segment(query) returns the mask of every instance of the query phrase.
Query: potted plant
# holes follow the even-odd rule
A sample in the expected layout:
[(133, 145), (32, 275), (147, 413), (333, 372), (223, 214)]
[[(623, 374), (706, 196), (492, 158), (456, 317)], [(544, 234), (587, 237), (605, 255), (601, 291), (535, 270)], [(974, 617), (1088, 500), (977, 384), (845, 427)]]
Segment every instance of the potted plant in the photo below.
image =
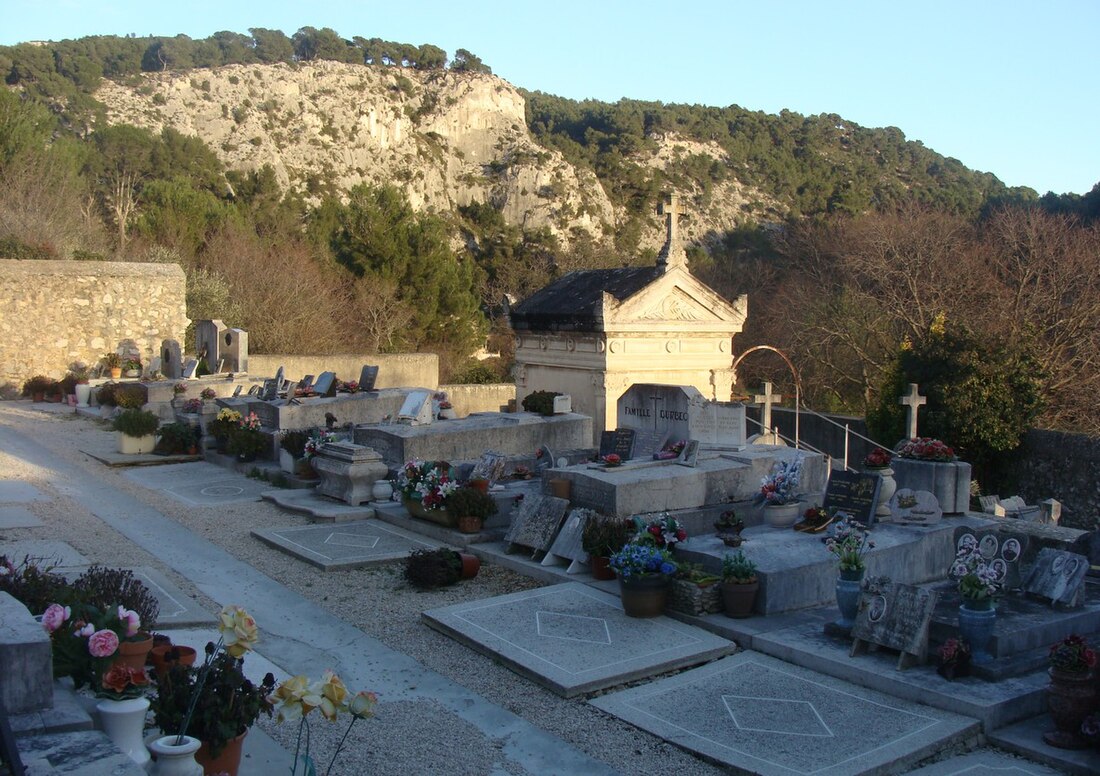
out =
[(1051, 746), (1068, 749), (1083, 749), (1088, 744), (1081, 736), (1082, 723), (1095, 706), (1097, 694), (1096, 684), (1092, 672), (1097, 662), (1097, 655), (1084, 638), (1075, 633), (1052, 645), (1049, 651), (1049, 683), (1047, 689), (1048, 710), (1057, 729), (1043, 733), (1043, 740)]
[(122, 359), (121, 355), (115, 352), (108, 352), (102, 357), (101, 362), (104, 367), (109, 370), (111, 379), (116, 380), (121, 377), (122, 369)]
[(22, 389), (22, 395), (31, 397), (33, 402), (45, 402), (46, 394), (55, 393), (57, 389), (57, 381), (43, 375), (35, 375), (24, 383)]
[(140, 360), (135, 356), (131, 356), (125, 359), (124, 359), (121, 365), (122, 370), (126, 377), (135, 378), (140, 376), (143, 368)]
[(832, 535), (823, 540), (828, 551), (837, 557), (839, 573), (835, 588), (838, 606), (841, 616), (836, 625), (847, 630), (853, 626), (860, 599), (863, 578), (866, 568), (864, 553), (875, 546), (862, 525), (850, 517), (845, 517), (834, 524)]
[(610, 557), (610, 565), (615, 571), (619, 579), (621, 600), (625, 614), (634, 617), (652, 617), (661, 615), (665, 608), (671, 579), (677, 568), (669, 550), (658, 546), (650, 541), (631, 541)]
[(156, 439), (155, 434), (160, 421), (154, 413), (136, 408), (129, 408), (121, 411), (113, 422), (113, 428), (118, 434), (118, 448), (120, 453), (129, 455), (149, 453), (153, 451)]
[(582, 533), (582, 548), (588, 556), (593, 575), (598, 580), (615, 580), (615, 575), (610, 566), (610, 556), (619, 551), (629, 540), (633, 527), (633, 523), (614, 517), (608, 517), (589, 510)]
[(480, 531), (486, 519), (498, 512), (496, 501), (486, 493), (474, 487), (459, 487), (447, 499), (447, 510), (454, 518), (459, 531), (466, 533), (475, 533)]
[(726, 615), (733, 618), (745, 618), (752, 614), (759, 587), (756, 564), (745, 556), (742, 550), (733, 555), (726, 554), (723, 558), (721, 592)]
[(146, 388), (139, 384), (119, 384), (115, 386), (114, 395), (115, 403), (122, 408), (142, 408), (147, 402)]
[(151, 701), (143, 695), (149, 683), (144, 668), (135, 668), (116, 661), (102, 676), (96, 687), (96, 697), (101, 699), (96, 705), (104, 731), (108, 737), (123, 753), (141, 767), (150, 761), (150, 755), (143, 738), (144, 722)]
[(199, 437), (201, 433), (195, 426), (181, 421), (177, 421), (160, 427), (159, 438), (153, 452), (163, 455), (170, 455), (184, 453), (195, 455), (198, 450)]
[(307, 431), (296, 430), (284, 432), (280, 439), (280, 465), (283, 470), (291, 474), (296, 473), (299, 461), (305, 456), (305, 446), (310, 437)]
[(966, 642), (956, 638), (949, 638), (938, 649), (940, 664), (937, 668), (937, 673), (950, 681), (956, 678), (962, 678), (970, 675), (970, 668), (971, 654), (969, 646)]
[(215, 439), (218, 451), (223, 453), (227, 450), (229, 438), (237, 427), (242, 417), (240, 412), (227, 408), (222, 408), (215, 417), (208, 425), (208, 431)]
[(228, 451), (237, 457), (238, 461), (247, 462), (255, 461), (260, 454), (268, 447), (268, 440), (261, 430), (261, 422), (259, 418), (253, 411), (246, 416), (241, 418), (231, 433), (228, 444)]
[(449, 463), (445, 461), (424, 461), (415, 459), (407, 461), (397, 479), (397, 489), (401, 492), (403, 502), (410, 515), (435, 522), (447, 526), (453, 526), (453, 519), (447, 508), (447, 499), (460, 487)]
[(559, 392), (543, 391), (535, 391), (524, 398), (521, 403), (522, 408), (526, 411), (540, 414), (546, 416), (550, 416), (554, 414), (554, 397), (563, 395)]
[(266, 699), (275, 688), (274, 678), (269, 672), (260, 685), (253, 684), (243, 673), (243, 658), (259, 638), (255, 622), (240, 606), (225, 606), (219, 614), (219, 641), (207, 644), (205, 660), (199, 667), (176, 665), (157, 678), (157, 694), (152, 704), (155, 722), (165, 734), (157, 743), (182, 745), (188, 735), (203, 742), (194, 757), (209, 773), (237, 773), (243, 739), (261, 713), (271, 714), (271, 708)]
[(792, 460), (782, 460), (775, 463), (772, 471), (762, 479), (759, 499), (764, 505), (764, 519), (769, 526), (780, 528), (789, 528), (797, 521), (799, 510), (797, 491), (800, 482), (802, 462), (800, 458)]
[(954, 449), (940, 440), (929, 438), (915, 438), (899, 443), (891, 463), (897, 487), (932, 492), (936, 497), (944, 514), (965, 512), (969, 508), (971, 469), (971, 464), (957, 460)]
[(740, 534), (744, 527), (744, 522), (739, 518), (734, 510), (730, 509), (722, 512), (713, 524), (716, 531), (719, 536), (726, 534)]
[(425, 589), (447, 586), (455, 583), (461, 578), (471, 578), (477, 574), (480, 563), (476, 556), (441, 547), (434, 549), (425, 548), (413, 551), (406, 559), (404, 578), (415, 587)]
[(668, 606), (672, 609), (691, 615), (697, 616), (706, 613), (715, 613), (722, 610), (722, 601), (719, 583), (722, 581), (719, 576), (705, 572), (699, 564), (681, 563), (674, 575), (669, 594)]
[(91, 396), (91, 387), (89, 383), (89, 374), (87, 368), (82, 365), (77, 365), (70, 372), (75, 382), (74, 391), (77, 406), (87, 407)]
[(971, 646), (972, 660), (976, 665), (991, 662), (993, 656), (986, 650), (994, 629), (996, 614), (994, 600), (1001, 587), (1000, 578), (992, 563), (983, 556), (976, 546), (963, 546), (959, 550), (948, 575), (957, 581), (957, 586), (962, 599), (958, 612), (960, 636)]
[(53, 571), (54, 566), (49, 565), (41, 558), (33, 558), (26, 554), (22, 561), (17, 563), (4, 554), (0, 554), (0, 592), (7, 593), (20, 602), (34, 615), (42, 614), (50, 603), (64, 600), (65, 591), (70, 588), (69, 582), (61, 575)]

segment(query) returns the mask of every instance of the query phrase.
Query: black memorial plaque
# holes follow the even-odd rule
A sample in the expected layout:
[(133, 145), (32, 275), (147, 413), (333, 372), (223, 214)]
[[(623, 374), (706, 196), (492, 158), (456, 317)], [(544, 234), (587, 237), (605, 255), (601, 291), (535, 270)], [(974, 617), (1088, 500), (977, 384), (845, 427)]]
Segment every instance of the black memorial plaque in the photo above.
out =
[(831, 508), (844, 513), (866, 526), (870, 527), (874, 521), (881, 479), (878, 475), (840, 471), (832, 471), (826, 490), (823, 507), (827, 510)]
[(617, 429), (613, 431), (605, 431), (601, 433), (601, 439), (599, 453), (601, 459), (610, 454), (618, 454), (623, 461), (630, 460), (633, 456), (636, 437), (635, 429)]

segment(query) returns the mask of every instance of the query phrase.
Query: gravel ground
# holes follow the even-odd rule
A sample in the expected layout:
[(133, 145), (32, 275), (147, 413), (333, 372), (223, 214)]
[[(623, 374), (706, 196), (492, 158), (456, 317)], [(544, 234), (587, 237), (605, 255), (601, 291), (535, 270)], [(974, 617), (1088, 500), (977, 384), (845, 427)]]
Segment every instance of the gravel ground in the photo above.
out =
[[(27, 402), (0, 402), (0, 423), (37, 442), (68, 463), (143, 502), (268, 575), (354, 627), (568, 743), (621, 773), (706, 776), (725, 772), (653, 736), (604, 713), (579, 699), (563, 699), (424, 625), (419, 618), (423, 610), (539, 586), (535, 581), (492, 564), (483, 564), (478, 578), (444, 590), (419, 592), (403, 583), (400, 562), (372, 569), (323, 573), (250, 537), (251, 529), (307, 525), (308, 520), (263, 501), (209, 508), (189, 506), (142, 487), (78, 451), (114, 445), (106, 425), (51, 406), (47, 413)], [(355, 725), (332, 773), (346, 776), (448, 772), (458, 774), (523, 773), (505, 759), (498, 743), (442, 706), (430, 701), (388, 701), (382, 697), (375, 718)], [(67, 542), (92, 561), (115, 566), (150, 566), (158, 569), (212, 613), (222, 604), (206, 598), (188, 581), (55, 489), (54, 482), (62, 473), (47, 471), (0, 450), (1, 478), (27, 481), (54, 497), (50, 500), (26, 505), (46, 525), (41, 528), (0, 530), (0, 540), (55, 539)], [(312, 751), (322, 773), (347, 725), (320, 720), (312, 725)], [(258, 724), (293, 753), (297, 727), (262, 719)]]

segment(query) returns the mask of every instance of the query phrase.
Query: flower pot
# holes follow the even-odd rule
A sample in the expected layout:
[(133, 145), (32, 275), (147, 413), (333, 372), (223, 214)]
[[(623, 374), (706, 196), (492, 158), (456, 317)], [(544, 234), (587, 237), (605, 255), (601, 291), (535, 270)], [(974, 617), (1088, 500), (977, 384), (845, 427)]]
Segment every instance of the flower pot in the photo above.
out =
[(279, 455), (279, 461), (281, 470), (289, 474), (294, 474), (296, 471), (298, 459), (286, 450), (280, 448)]
[(31, 393), (32, 402), (37, 403), (41, 403), (45, 401), (45, 391), (37, 391)]
[(571, 481), (566, 479), (549, 479), (549, 485), (551, 494), (555, 497), (564, 499), (568, 501), (571, 496)]
[(303, 458), (298, 460), (295, 473), (300, 479), (317, 479), (319, 476), (309, 460)]
[(628, 578), (619, 578), (621, 600), (624, 611), (627, 616), (642, 618), (661, 616), (665, 610), (671, 578), (667, 575), (659, 574), (651, 575), (633, 575)]
[(460, 578), (465, 579), (471, 579), (477, 576), (481, 563), (480, 559), (475, 555), (467, 553), (459, 553), (462, 566), (460, 574)]
[(767, 525), (777, 528), (789, 528), (797, 522), (800, 514), (800, 504), (796, 502), (780, 505), (766, 504), (764, 508), (764, 520)]
[(153, 637), (149, 635), (139, 641), (120, 641), (117, 653), (118, 657), (115, 662), (119, 662), (135, 670), (140, 670), (144, 668), (148, 656), (153, 646)]
[(195, 761), (201, 765), (206, 776), (225, 773), (231, 776), (237, 776), (239, 770), (244, 738), (249, 733), (247, 729), (235, 738), (228, 741), (225, 746), (216, 757), (212, 756), (208, 742), (202, 743), (195, 755)]
[(1089, 672), (1081, 673), (1073, 673), (1051, 668), (1047, 671), (1050, 679), (1047, 689), (1048, 708), (1056, 729), (1043, 733), (1043, 741), (1052, 746), (1065, 749), (1084, 749), (1090, 744), (1080, 735), (1082, 723), (1092, 710), (1096, 702), (1097, 691), (1094, 679)]
[[(996, 616), (996, 611), (990, 607), (991, 599), (980, 599), (976, 601), (968, 601), (959, 607), (958, 621), (960, 637), (970, 645), (972, 663), (979, 665), (991, 662), (994, 658), (988, 650), (988, 645), (994, 631)], [(973, 608), (971, 604), (986, 607), (984, 608)]]
[(92, 388), (90, 384), (77, 384), (75, 387), (75, 393), (77, 400), (77, 406), (81, 406), (84, 407), (89, 406), (89, 402)]
[(482, 518), (475, 516), (461, 516), (456, 519), (457, 528), (461, 532), (467, 534), (471, 534), (479, 532), (483, 526), (483, 522)]
[(379, 479), (374, 482), (372, 486), (372, 500), (375, 502), (389, 502), (392, 500), (393, 490), (392, 484), (386, 479)]
[(891, 464), (897, 487), (931, 492), (935, 495), (944, 514), (952, 514), (964, 512), (969, 508), (971, 464), (960, 461), (943, 462), (927, 461), (895, 457)]
[(203, 776), (203, 767), (195, 761), (195, 755), (201, 744), (199, 740), (189, 736), (184, 736), (182, 745), (176, 746), (177, 736), (173, 734), (158, 738), (148, 744), (148, 748), (156, 758), (155, 762), (149, 767), (150, 776)]
[(112, 367), (108, 369), (112, 380), (116, 380), (120, 379), (122, 375), (122, 371), (121, 367)]
[(446, 509), (441, 509), (431, 510), (424, 508), (420, 501), (415, 499), (404, 499), (403, 504), (411, 516), (421, 519), (427, 520), (448, 527), (454, 527), (455, 521)]
[(889, 504), (897, 489), (897, 483), (894, 477), (894, 470), (889, 467), (865, 467), (865, 473), (879, 475), (880, 481), (878, 500), (874, 516), (881, 518), (888, 518), (892, 515)]
[(752, 615), (759, 587), (759, 581), (750, 583), (739, 583), (725, 582), (721, 584), (721, 593), (726, 615), (733, 618), (746, 618)]
[(125, 455), (147, 454), (151, 453), (155, 447), (156, 439), (155, 434), (138, 437), (129, 436), (120, 432), (116, 432), (118, 443), (118, 452)]
[(589, 563), (594, 579), (604, 581), (614, 580), (616, 577), (614, 570), (609, 566), (610, 558), (607, 556), (589, 556)]
[(863, 569), (856, 571), (842, 571), (838, 577), (835, 586), (835, 593), (840, 616), (836, 622), (836, 626), (845, 630), (850, 630), (854, 625), (854, 621), (857, 614), (861, 596)]
[(957, 678), (963, 678), (971, 675), (971, 666), (970, 657), (962, 660), (952, 660), (942, 664), (937, 667), (937, 673), (949, 681), (952, 681)]
[(477, 490), (482, 493), (487, 495), (489, 491), (490, 483), (488, 479), (479, 477), (468, 480), (467, 486)]
[(144, 742), (143, 733), (145, 717), (150, 704), (148, 698), (140, 697), (126, 700), (101, 700), (96, 705), (96, 709), (99, 713), (102, 727), (109, 739), (125, 754), (136, 763), (142, 766), (151, 759)]
[[(194, 664), (197, 654), (194, 648), (186, 646), (173, 646), (170, 644), (153, 647), (149, 657), (157, 676), (163, 676), (174, 665), (190, 666)], [(175, 651), (175, 659), (169, 659), (168, 653)]]

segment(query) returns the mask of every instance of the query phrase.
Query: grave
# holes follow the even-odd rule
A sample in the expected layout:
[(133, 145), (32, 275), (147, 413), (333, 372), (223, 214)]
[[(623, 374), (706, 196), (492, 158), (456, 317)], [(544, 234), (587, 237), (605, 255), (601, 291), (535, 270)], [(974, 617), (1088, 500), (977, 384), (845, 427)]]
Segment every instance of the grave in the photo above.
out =
[(380, 455), (371, 448), (343, 441), (324, 443), (309, 462), (320, 477), (320, 482), (315, 489), (318, 494), (338, 499), (353, 506), (372, 500), (372, 487), (377, 480), (386, 478), (388, 470)]
[(335, 414), (342, 423), (361, 424), (379, 424), (396, 415), (407, 393), (407, 389), (385, 389), (369, 393), (339, 394), (333, 398), (274, 399), (266, 402), (258, 396), (242, 397), (236, 400), (218, 399), (218, 407), (229, 407), (246, 414), (253, 411), (260, 417), (265, 429), (285, 431), (326, 427), (325, 414)]
[(269, 529), (252, 529), (252, 535), (267, 544), (325, 571), (331, 571), (379, 565), (405, 557), (414, 549), (434, 548), (440, 545), (406, 531), (373, 519), (332, 525), (316, 525)]
[(565, 513), (569, 506), (568, 500), (551, 496), (534, 495), (525, 497), (518, 509), (513, 510), (510, 526), (504, 537), (505, 544), (527, 548), (544, 553), (549, 550), (561, 526)]
[(429, 610), (421, 615), (427, 624), (563, 696), (570, 697), (711, 660), (734, 651), (736, 645), (703, 630), (665, 617), (640, 619), (625, 616), (618, 598), (583, 584), (567, 583)]
[(167, 339), (162, 341), (160, 348), (161, 360), (161, 372), (167, 379), (172, 380), (179, 379), (182, 375), (183, 369), (182, 354), (180, 345), (178, 341), (173, 339)]
[(142, 468), (126, 471), (124, 476), (143, 486), (160, 491), (185, 504), (205, 507), (259, 500), (262, 493), (272, 487), (267, 483), (234, 475), (214, 463), (198, 462)]
[(628, 428), (601, 432), (598, 455), (601, 460), (607, 456), (613, 454), (617, 455), (624, 461), (632, 460), (634, 456), (634, 446), (637, 433), (635, 429)]
[(900, 671), (915, 662), (923, 665), (927, 660), (930, 624), (938, 597), (937, 591), (904, 584), (890, 582), (879, 585), (872, 582), (865, 592), (851, 632), (853, 643), (850, 655), (859, 655), (869, 644), (888, 648), (900, 652), (897, 666)]
[(896, 491), (889, 501), (892, 522), (910, 525), (930, 525), (940, 522), (943, 517), (938, 501), (933, 493), (926, 491), (914, 491), (907, 488), (903, 488)]
[(238, 328), (230, 328), (222, 336), (223, 347), (222, 356), (225, 361), (225, 368), (231, 373), (248, 372), (248, 331)]
[(1049, 600), (1052, 606), (1061, 605), (1069, 607), (1076, 607), (1081, 603), (1084, 579), (1089, 568), (1088, 558), (1075, 553), (1044, 547), (1040, 551), (1023, 585), (1023, 592)]
[(593, 705), (629, 723), (698, 754), (742, 772), (749, 771), (760, 774), (900, 772), (910, 765), (978, 734), (980, 728), (975, 720), (924, 706), (829, 677), (750, 651), (746, 651), (651, 683), (591, 699)]
[(491, 489), (505, 474), (507, 463), (507, 457), (494, 451), (485, 451), (472, 469), (468, 479), (486, 479)]
[(542, 561), (542, 565), (554, 565), (564, 562), (568, 564), (567, 574), (577, 573), (583, 570), (587, 570), (588, 554), (584, 551), (582, 541), (584, 528), (587, 522), (595, 513), (590, 510), (582, 509), (572, 509), (566, 518), (546, 555)]
[(839, 513), (844, 513), (865, 526), (870, 527), (874, 525), (881, 479), (878, 475), (872, 474), (834, 470), (830, 474), (824, 497), (823, 506), (826, 510), (834, 509)]
[(379, 367), (375, 365), (364, 365), (361, 370), (358, 382), (360, 391), (373, 391), (376, 383), (379, 371)]
[(968, 527), (955, 528), (954, 536), (957, 555), (964, 550), (977, 550), (985, 561), (989, 562), (1004, 590), (1009, 591), (1019, 590), (1022, 584), (1021, 569), (1022, 565), (1031, 563), (1036, 553), (1031, 547), (1029, 537), (992, 528), (975, 529)]
[(228, 327), (220, 320), (201, 320), (195, 321), (195, 354), (198, 359), (205, 359), (208, 372), (217, 374), (219, 365), (223, 360), (222, 347), (222, 337)]
[(57, 569), (67, 569), (83, 567), (90, 565), (90, 561), (69, 544), (63, 541), (35, 539), (20, 539), (22, 540), (0, 542), (0, 553), (5, 554), (14, 563), (19, 564), (26, 557), (40, 560), (39, 564)]
[(316, 394), (322, 397), (331, 398), (336, 395), (336, 376), (334, 372), (326, 371), (319, 375), (313, 385), (313, 389)]

